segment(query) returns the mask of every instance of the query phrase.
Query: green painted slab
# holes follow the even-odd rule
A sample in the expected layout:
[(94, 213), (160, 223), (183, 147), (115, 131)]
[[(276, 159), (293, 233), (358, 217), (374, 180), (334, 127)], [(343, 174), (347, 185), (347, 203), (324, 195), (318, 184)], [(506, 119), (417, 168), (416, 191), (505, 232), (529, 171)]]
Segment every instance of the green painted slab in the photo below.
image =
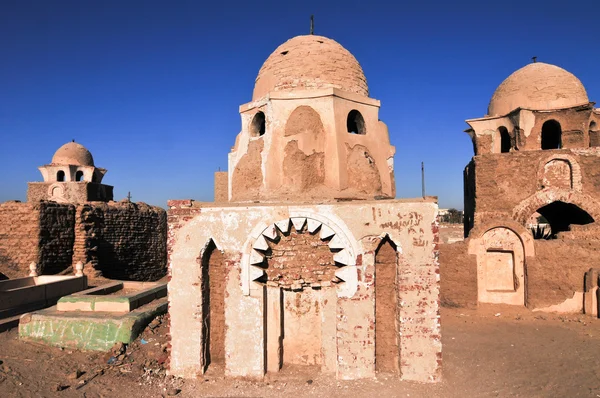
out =
[(58, 312), (55, 307), (23, 315), (19, 324), (19, 336), (22, 340), (39, 342), (54, 346), (64, 347), (85, 350), (108, 351), (116, 342), (131, 343), (156, 316), (167, 313), (168, 307), (168, 302), (166, 297), (152, 302), (126, 314), (116, 314), (104, 312)]

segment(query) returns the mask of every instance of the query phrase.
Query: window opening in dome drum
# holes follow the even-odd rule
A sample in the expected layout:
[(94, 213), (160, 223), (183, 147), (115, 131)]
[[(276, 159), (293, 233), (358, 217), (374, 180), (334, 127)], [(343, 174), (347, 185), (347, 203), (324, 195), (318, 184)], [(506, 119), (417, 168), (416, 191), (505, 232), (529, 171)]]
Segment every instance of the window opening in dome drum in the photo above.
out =
[(77, 171), (76, 174), (76, 181), (82, 181), (83, 179), (83, 172), (81, 171)]
[(589, 147), (595, 147), (599, 145), (599, 144), (598, 140), (599, 136), (597, 129), (597, 125), (595, 121), (591, 121), (589, 127), (588, 135), (589, 141)]
[(543, 124), (541, 133), (542, 137), (541, 142), (541, 150), (556, 149), (560, 149), (562, 146), (561, 134), (562, 136), (561, 128), (560, 124), (554, 120), (549, 120)]
[(353, 110), (349, 112), (347, 119), (347, 129), (348, 133), (354, 134), (365, 135), (366, 133), (365, 122), (360, 112), (356, 110)]
[(256, 137), (258, 137), (264, 135), (266, 130), (266, 124), (265, 115), (262, 111), (258, 111), (255, 115), (252, 120), (250, 127), (250, 132), (251, 136)]
[(65, 175), (64, 171), (61, 170), (57, 172), (57, 181), (60, 182), (64, 182), (65, 180)]
[(502, 153), (506, 153), (510, 152), (511, 147), (511, 143), (510, 136), (506, 127), (502, 126), (498, 128), (498, 130), (500, 134), (500, 141), (501, 143), (500, 148), (500, 152)]

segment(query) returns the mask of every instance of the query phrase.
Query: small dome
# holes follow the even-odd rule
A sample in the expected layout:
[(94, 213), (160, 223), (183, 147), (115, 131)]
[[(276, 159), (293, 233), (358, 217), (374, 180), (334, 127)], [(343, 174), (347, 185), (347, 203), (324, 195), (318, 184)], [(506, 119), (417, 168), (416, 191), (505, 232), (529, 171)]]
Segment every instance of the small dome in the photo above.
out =
[(87, 166), (94, 166), (94, 163), (92, 155), (84, 146), (75, 142), (69, 142), (58, 149), (55, 153), (52, 159), (52, 164)]
[(525, 108), (535, 110), (549, 110), (567, 108), (590, 103), (585, 88), (579, 79), (569, 72), (555, 65), (538, 62), (529, 64), (513, 73), (501, 83), (493, 95), (488, 108), (488, 116), (495, 116), (505, 115), (517, 108)]
[(368, 96), (368, 88), (365, 76), (359, 63), (351, 53), (334, 40), (321, 36), (313, 35), (295, 36), (281, 45), (266, 60), (260, 70), (256, 79), (253, 95), (253, 100), (260, 99), (272, 91), (285, 91), (328, 88), (332, 87), (353, 93)]

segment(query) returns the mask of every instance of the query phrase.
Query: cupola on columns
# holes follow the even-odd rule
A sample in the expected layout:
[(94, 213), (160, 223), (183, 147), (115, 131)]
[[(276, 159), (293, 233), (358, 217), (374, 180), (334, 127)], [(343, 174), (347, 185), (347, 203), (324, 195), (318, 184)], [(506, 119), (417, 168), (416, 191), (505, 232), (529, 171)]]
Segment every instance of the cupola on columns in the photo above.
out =
[(59, 148), (54, 155), (50, 164), (39, 167), (44, 182), (28, 182), (27, 201), (34, 201), (46, 200), (64, 203), (81, 203), (91, 201), (109, 201), (113, 199), (113, 187), (101, 183), (107, 170), (95, 166), (92, 154), (82, 145), (73, 141), (66, 144)]

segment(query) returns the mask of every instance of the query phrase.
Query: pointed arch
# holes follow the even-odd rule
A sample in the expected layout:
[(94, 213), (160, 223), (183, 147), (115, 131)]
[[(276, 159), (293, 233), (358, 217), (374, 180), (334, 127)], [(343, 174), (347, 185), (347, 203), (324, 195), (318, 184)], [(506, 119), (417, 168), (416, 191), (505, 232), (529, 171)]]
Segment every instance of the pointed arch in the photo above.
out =
[(375, 303), (375, 370), (379, 372), (397, 373), (399, 369), (399, 346), (398, 322), (399, 318), (397, 289), (398, 285), (398, 260), (397, 247), (387, 234), (381, 240), (375, 252), (374, 277)]
[(226, 278), (226, 269), (223, 254), (217, 247), (212, 237), (205, 245), (201, 251), (200, 257), (201, 275), (202, 315), (202, 359), (203, 370), (206, 371), (211, 364), (223, 363), (225, 359), (225, 300)]

